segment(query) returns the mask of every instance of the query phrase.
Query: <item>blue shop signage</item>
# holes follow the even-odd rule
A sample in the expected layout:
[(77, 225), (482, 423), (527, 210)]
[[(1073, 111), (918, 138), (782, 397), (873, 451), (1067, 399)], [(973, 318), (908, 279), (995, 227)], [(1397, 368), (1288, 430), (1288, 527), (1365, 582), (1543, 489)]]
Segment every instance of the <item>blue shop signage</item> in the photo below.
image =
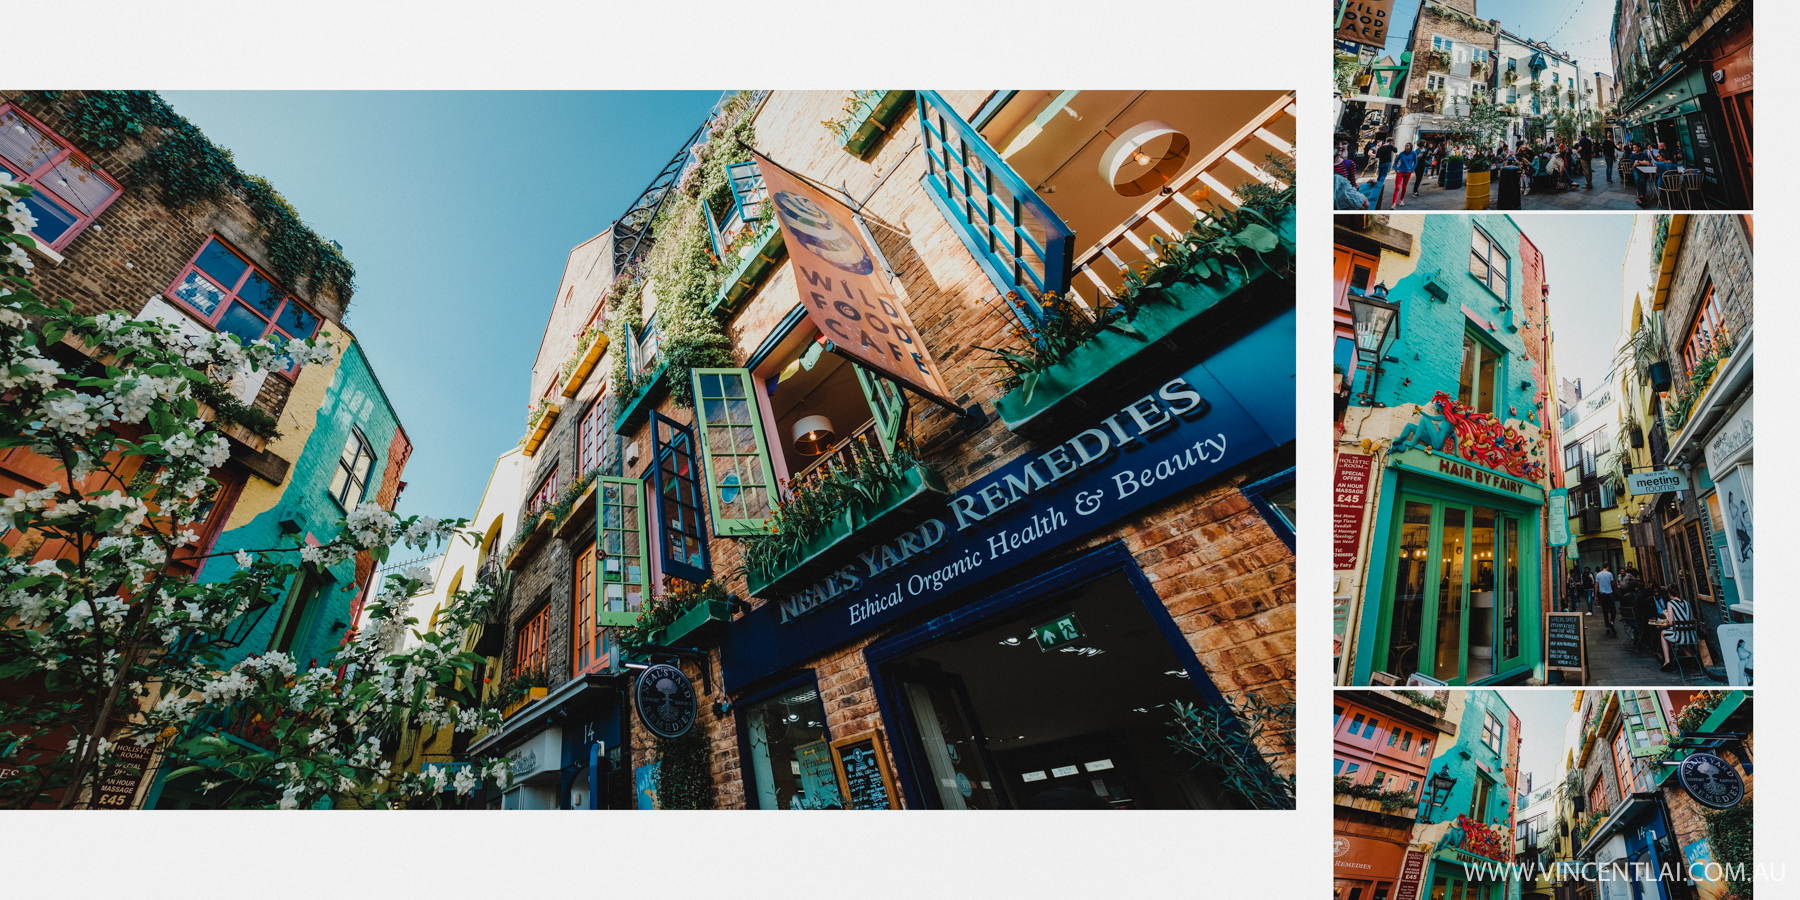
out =
[(805, 589), (763, 604), (734, 622), (722, 650), (722, 675), (729, 691), (813, 656), (1163, 500), (1193, 488), (1234, 466), (1294, 439), (1293, 316), (1291, 311), (1138, 398), (1121, 398), (1118, 408), (1093, 412), (1094, 418), (1062, 441), (1020, 457), (949, 497), (942, 509), (884, 543), (852, 548), (839, 569)]

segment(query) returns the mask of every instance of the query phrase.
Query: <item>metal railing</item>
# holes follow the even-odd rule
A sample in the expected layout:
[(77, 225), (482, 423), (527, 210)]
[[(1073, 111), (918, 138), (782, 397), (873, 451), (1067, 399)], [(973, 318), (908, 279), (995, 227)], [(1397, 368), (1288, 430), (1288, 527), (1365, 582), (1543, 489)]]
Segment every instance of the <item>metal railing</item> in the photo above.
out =
[(923, 180), (928, 194), (1001, 294), (1015, 290), (1025, 302), (1033, 303), (1045, 293), (1063, 293), (1069, 279), (1069, 252), (1074, 233), (1050, 207), (943, 98), (932, 90), (917, 91), (917, 106), (927, 170)]
[(868, 442), (875, 452), (886, 456), (886, 451), (881, 441), (876, 438), (876, 423), (872, 418), (793, 475), (790, 481), (790, 490), (797, 490), (803, 485), (809, 486), (821, 480), (832, 467), (840, 466), (854, 473), (857, 468), (854, 450), (855, 442), (861, 437), (869, 438)]
[(1122, 285), (1124, 273), (1133, 266), (1148, 266), (1157, 256), (1150, 238), (1157, 235), (1171, 240), (1180, 238), (1194, 222), (1210, 218), (1191, 196), (1203, 186), (1210, 191), (1212, 201), (1234, 209), (1244, 201), (1225, 182), (1228, 177), (1241, 184), (1244, 175), (1271, 186), (1284, 189), (1286, 185), (1254, 161), (1272, 153), (1292, 157), (1295, 145), (1270, 130), (1284, 118), (1295, 118), (1295, 94), (1290, 91), (1177, 177), (1129, 218), (1075, 257), (1068, 293), (1085, 307), (1092, 309)]

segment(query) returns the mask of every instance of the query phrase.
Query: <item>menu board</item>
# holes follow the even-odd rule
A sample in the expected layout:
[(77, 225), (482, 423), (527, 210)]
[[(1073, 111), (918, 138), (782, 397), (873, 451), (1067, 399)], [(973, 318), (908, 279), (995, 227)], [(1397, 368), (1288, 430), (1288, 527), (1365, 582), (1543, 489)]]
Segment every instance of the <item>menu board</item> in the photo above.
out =
[(1337, 459), (1334, 482), (1333, 553), (1334, 570), (1356, 569), (1357, 554), (1362, 534), (1366, 500), (1373, 460), (1372, 456), (1354, 453), (1340, 453)]
[(1545, 631), (1547, 668), (1557, 670), (1571, 670), (1585, 673), (1585, 652), (1582, 613), (1554, 612), (1547, 614)]
[(102, 809), (119, 809), (130, 808), (135, 798), (151, 758), (152, 750), (147, 746), (139, 746), (131, 741), (122, 741), (114, 746), (113, 753), (123, 761), (121, 765), (109, 768), (100, 782), (94, 805)]
[(832, 742), (831, 749), (839, 783), (845, 796), (845, 808), (858, 810), (897, 809), (898, 805), (887, 760), (885, 748), (879, 732), (871, 732)]

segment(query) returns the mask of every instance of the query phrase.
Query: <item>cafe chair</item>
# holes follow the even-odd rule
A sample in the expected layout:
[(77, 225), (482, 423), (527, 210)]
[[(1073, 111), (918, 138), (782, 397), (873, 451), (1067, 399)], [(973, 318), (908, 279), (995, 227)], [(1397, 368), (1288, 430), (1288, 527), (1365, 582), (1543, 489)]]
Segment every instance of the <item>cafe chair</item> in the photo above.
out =
[(1630, 602), (1619, 602), (1616, 620), (1621, 636), (1626, 639), (1626, 649), (1636, 656), (1641, 646), (1640, 633), (1640, 628), (1636, 614), (1636, 600), (1635, 593)]
[(1704, 210), (1709, 208), (1703, 189), (1703, 177), (1700, 171), (1692, 170), (1682, 175), (1682, 182), (1687, 208)]
[(1671, 210), (1685, 210), (1690, 209), (1687, 203), (1687, 199), (1683, 190), (1681, 172), (1667, 171), (1657, 176), (1656, 181), (1657, 187), (1662, 199), (1663, 208)]
[[(1671, 618), (1668, 628), (1670, 635), (1670, 654), (1677, 667), (1677, 673), (1684, 684), (1704, 683), (1705, 679), (1704, 666), (1698, 655), (1698, 646), (1697, 625), (1692, 618)], [(1691, 661), (1695, 670), (1693, 675), (1694, 681), (1690, 681), (1686, 664)], [(1672, 617), (1675, 606), (1671, 603), (1670, 612)]]

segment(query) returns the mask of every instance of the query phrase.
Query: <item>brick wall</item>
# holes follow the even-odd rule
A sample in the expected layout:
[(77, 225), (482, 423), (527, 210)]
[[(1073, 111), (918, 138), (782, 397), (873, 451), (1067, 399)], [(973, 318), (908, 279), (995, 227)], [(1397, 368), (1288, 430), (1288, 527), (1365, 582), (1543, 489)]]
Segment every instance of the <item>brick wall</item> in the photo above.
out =
[(1753, 251), (1737, 216), (1686, 216), (1687, 225), (1674, 275), (1663, 312), (1665, 332), (1673, 370), (1678, 381), (1685, 381), (1688, 375), (1683, 350), (1710, 283), (1718, 299), (1724, 326), (1734, 337), (1740, 338), (1753, 322)]
[(1426, 89), (1426, 75), (1434, 72), (1443, 76), (1447, 71), (1433, 70), (1423, 64), (1422, 54), (1432, 50), (1434, 34), (1490, 50), (1496, 47), (1496, 36), (1491, 27), (1475, 28), (1458, 19), (1444, 16), (1432, 8), (1437, 3), (1476, 16), (1476, 0), (1433, 0), (1420, 5), (1412, 43), (1408, 48), (1412, 52), (1415, 63), (1408, 72), (1408, 79), (1402, 95), (1411, 110), (1410, 99), (1414, 93)]

